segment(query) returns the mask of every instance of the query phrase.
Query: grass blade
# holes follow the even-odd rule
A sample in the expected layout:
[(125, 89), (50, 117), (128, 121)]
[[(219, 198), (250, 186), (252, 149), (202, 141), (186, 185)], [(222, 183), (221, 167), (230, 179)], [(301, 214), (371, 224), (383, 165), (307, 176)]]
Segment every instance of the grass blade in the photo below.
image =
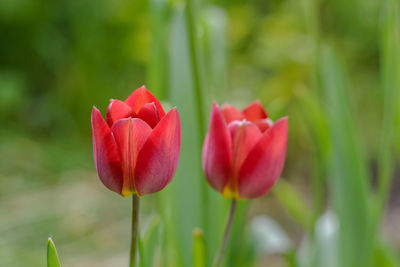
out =
[(338, 216), (340, 227), (339, 239), (340, 257), (340, 266), (346, 267), (361, 266), (370, 266), (372, 250), (369, 214), (368, 195), (368, 191), (367, 182), (371, 180), (368, 174), (364, 157), (360, 147), (352, 118), (352, 114), (350, 110), (350, 104), (346, 94), (348, 91), (347, 84), (341, 67), (333, 52), (325, 46), (321, 54), (321, 80), (325, 95), (331, 138), (330, 173), (329, 172), (330, 186), (334, 207)]
[(202, 230), (196, 227), (193, 231), (193, 251), (194, 249), (193, 255), (194, 253), (193, 262), (193, 266), (196, 267), (205, 267), (207, 266), (206, 261), (207, 261), (206, 257), (205, 246), (204, 236)]
[(47, 267), (59, 267), (61, 266), (59, 261), (58, 256), (54, 243), (51, 238), (48, 238), (47, 249)]
[(399, 100), (400, 82), (399, 74), (400, 74), (399, 23), (399, 6), (398, 1), (392, 0), (383, 1), (381, 23), (381, 76), (384, 95), (384, 105), (380, 151), (378, 163), (379, 170), (378, 177), (378, 183), (376, 212), (374, 219), (376, 226), (379, 224), (388, 195), (390, 192), (390, 187), (393, 176), (394, 167), (393, 146), (395, 142), (396, 106), (400, 104)]
[(177, 105), (181, 120), (181, 154), (176, 176), (168, 189), (169, 196), (171, 197), (172, 214), (171, 219), (179, 218), (179, 221), (173, 222), (177, 239), (177, 245), (183, 266), (189, 266), (193, 263), (192, 246), (192, 229), (199, 226), (203, 228), (203, 193), (201, 189), (206, 186), (205, 181), (202, 176), (201, 164), (201, 157), (202, 133), (198, 119), (199, 117), (196, 102), (197, 96), (195, 92), (191, 67), (190, 55), (184, 8), (178, 4), (173, 7), (169, 44), (169, 89), (171, 102)]

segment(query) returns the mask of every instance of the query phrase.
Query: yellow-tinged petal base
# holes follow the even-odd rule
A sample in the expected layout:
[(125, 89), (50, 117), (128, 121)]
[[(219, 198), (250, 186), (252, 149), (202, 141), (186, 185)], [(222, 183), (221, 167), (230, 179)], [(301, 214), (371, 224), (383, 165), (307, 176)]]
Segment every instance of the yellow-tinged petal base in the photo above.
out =
[(227, 198), (236, 199), (240, 199), (239, 194), (237, 190), (232, 190), (232, 187), (231, 189), (228, 185), (226, 186), (225, 186), (222, 192), (222, 195)]
[(136, 190), (132, 191), (133, 190), (123, 189), (122, 188), (121, 194), (124, 198), (125, 197), (135, 194), (137, 197), (141, 197), (140, 196)]

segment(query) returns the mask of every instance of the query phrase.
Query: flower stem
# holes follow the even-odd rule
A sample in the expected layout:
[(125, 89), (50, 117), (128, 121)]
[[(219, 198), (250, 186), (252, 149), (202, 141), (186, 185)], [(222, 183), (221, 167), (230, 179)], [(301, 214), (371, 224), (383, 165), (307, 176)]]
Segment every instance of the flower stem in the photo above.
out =
[(136, 252), (137, 248), (137, 244), (138, 240), (137, 239), (138, 234), (139, 214), (139, 199), (137, 195), (133, 193), (132, 200), (132, 211), (131, 232), (131, 239), (130, 256), (130, 260), (129, 267), (135, 267)]
[(213, 264), (213, 267), (219, 267), (223, 263), (228, 245), (232, 229), (234, 217), (236, 212), (237, 205), (237, 201), (236, 199), (232, 199), (232, 200), (228, 217), (227, 221), (223, 238), (217, 254)]

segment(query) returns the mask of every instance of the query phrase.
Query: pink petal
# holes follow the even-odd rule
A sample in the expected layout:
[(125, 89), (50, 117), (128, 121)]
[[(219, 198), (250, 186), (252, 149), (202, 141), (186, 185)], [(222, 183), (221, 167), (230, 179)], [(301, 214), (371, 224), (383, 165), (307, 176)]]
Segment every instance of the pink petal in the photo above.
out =
[(266, 131), (268, 129), (273, 126), (273, 121), (269, 118), (265, 118), (267, 119), (262, 119), (255, 121), (254, 120), (254, 124), (256, 124), (262, 133)]
[(214, 103), (212, 107), (210, 118), (209, 130), (203, 146), (202, 157), (202, 165), (207, 179), (211, 186), (218, 191), (222, 192), (228, 180), (229, 179), (232, 161), (232, 144), (231, 137), (224, 119), (219, 109), (218, 105)]
[(106, 117), (108, 125), (111, 127), (115, 121), (116, 121), (123, 118), (133, 117), (134, 113), (131, 107), (127, 104), (126, 103), (119, 100), (111, 100), (111, 101), (107, 109)]
[(238, 173), (243, 163), (247, 156), (254, 146), (259, 140), (261, 138), (262, 134), (259, 129), (256, 125), (250, 122), (246, 121), (232, 121), (228, 126), (233, 140), (232, 167), (231, 175), (229, 180), (224, 191), (224, 195), (228, 197), (233, 197), (237, 196), (238, 188)]
[(180, 145), (180, 137), (181, 133), (180, 128), (180, 122), (179, 115), (175, 107), (173, 108), (161, 120), (153, 130), (138, 156), (135, 175), (135, 183), (137, 191), (139, 195), (144, 195), (160, 191), (162, 189), (171, 181), (175, 173), (177, 166), (179, 157)]
[(157, 125), (160, 120), (160, 115), (155, 104), (154, 105), (154, 102), (150, 103), (146, 103), (140, 110), (138, 114), (138, 117), (146, 122), (152, 128), (153, 128)]
[(261, 104), (260, 101), (255, 101), (246, 107), (243, 111), (243, 113), (247, 120), (252, 121), (256, 121), (258, 120), (267, 118), (268, 116)]
[(234, 107), (228, 104), (224, 104), (221, 109), (221, 113), (222, 113), (225, 120), (227, 124), (235, 120), (241, 120), (245, 118), (241, 111)]
[(105, 186), (109, 189), (120, 194), (122, 189), (123, 180), (123, 176), (122, 171), (120, 160), (116, 144), (110, 129), (97, 108), (94, 107), (92, 111), (91, 118), (92, 131), (93, 139), (93, 147), (94, 159), (97, 171), (100, 179)]
[(239, 169), (249, 153), (254, 146), (259, 140), (261, 138), (262, 134), (258, 127), (254, 124), (250, 122), (231, 122), (228, 126), (232, 136), (233, 144), (233, 163), (234, 169), (240, 170)]
[(138, 159), (138, 155), (143, 146), (148, 138), (152, 131), (151, 127), (146, 123), (142, 120), (137, 118), (128, 118), (126, 119), (121, 119), (115, 122), (112, 129), (118, 149), (121, 160), (121, 162), (123, 173), (123, 185), (121, 194), (124, 196), (137, 192), (135, 185), (135, 169)]
[(245, 198), (256, 198), (261, 196), (268, 192), (270, 188), (274, 185), (279, 178), (283, 169), (286, 155), (288, 132), (288, 126), (287, 117), (284, 117), (276, 122), (270, 129), (265, 132), (259, 141), (250, 152), (244, 162), (240, 169), (238, 184), (240, 197)]
[(158, 99), (145, 88), (145, 86), (142, 86), (134, 91), (125, 101), (125, 103), (132, 107), (132, 108), (136, 114), (139, 113), (140, 109), (147, 103), (149, 103), (154, 102), (160, 115), (160, 119), (164, 117), (165, 113)]

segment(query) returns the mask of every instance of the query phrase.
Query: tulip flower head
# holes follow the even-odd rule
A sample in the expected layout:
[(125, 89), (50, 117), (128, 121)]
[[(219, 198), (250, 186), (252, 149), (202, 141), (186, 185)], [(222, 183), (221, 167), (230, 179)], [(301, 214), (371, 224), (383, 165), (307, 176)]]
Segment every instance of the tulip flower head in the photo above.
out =
[(93, 107), (91, 118), (93, 141), (94, 160), (99, 177), (103, 184), (109, 189), (123, 196), (134, 194), (140, 196), (160, 191), (171, 181), (175, 173), (178, 161), (180, 146), (180, 121), (178, 112), (175, 107), (166, 114), (158, 100), (143, 86), (132, 93), (125, 101), (111, 100), (107, 109), (105, 121), (97, 108)]
[(280, 177), (285, 162), (288, 133), (288, 126), (287, 117), (282, 118), (274, 123), (268, 116), (260, 102), (256, 101), (241, 111), (234, 107), (226, 104), (220, 108), (216, 103), (213, 104), (211, 112), (209, 128), (203, 148), (202, 161), (203, 169), (210, 185), (216, 190), (222, 193), (225, 197), (232, 198), (256, 198), (265, 194), (270, 190)]

